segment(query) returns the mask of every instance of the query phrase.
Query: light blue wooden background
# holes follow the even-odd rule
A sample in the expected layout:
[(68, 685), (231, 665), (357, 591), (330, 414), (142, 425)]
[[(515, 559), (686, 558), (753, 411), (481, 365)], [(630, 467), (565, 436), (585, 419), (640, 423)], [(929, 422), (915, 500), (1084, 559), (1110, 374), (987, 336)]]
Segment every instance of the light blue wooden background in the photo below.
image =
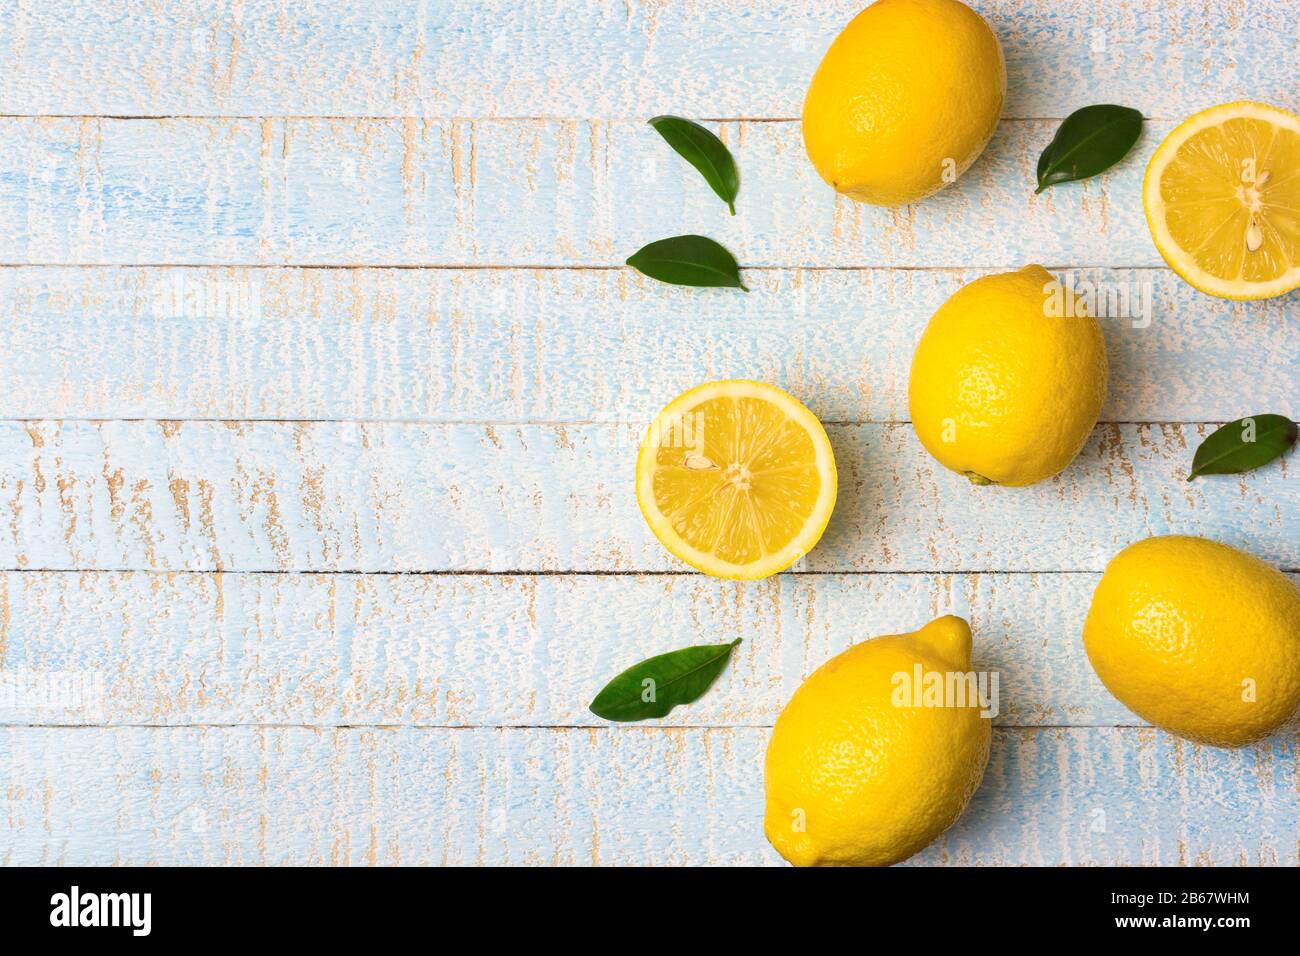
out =
[[(1105, 693), (1086, 663), (1078, 636), (1093, 586), (1110, 555), (1138, 537), (1171, 531), (1211, 535), (1300, 573), (1300, 495), (1291, 461), (1246, 476), (1183, 482), (1193, 449), (1215, 423), (1266, 410), (1297, 416), (1296, 298), (1237, 305), (1199, 296), (1164, 268), (1141, 219), (1140, 173), (1161, 136), (1194, 109), (1246, 97), (1296, 109), (1300, 8), (1289, 0), (978, 1), (1003, 43), (1010, 73), (1006, 114), (985, 156), (952, 190), (907, 210), (876, 210), (835, 199), (805, 161), (796, 116), (818, 57), (859, 2), (344, 2), (8, 2), (0, 4), (0, 847), (3, 863), (774, 863), (762, 834), (762, 757), (771, 721), (804, 675), (848, 644), (956, 611), (973, 620), (978, 665), (1002, 671), (1002, 709), (988, 776), (968, 813), (918, 863), (1300, 863), (1300, 734), (1294, 727), (1240, 752), (1198, 747), (1148, 728)], [(929, 313), (965, 280), (1029, 262), (1153, 291), (1151, 323), (1106, 320), (1113, 383), (1100, 426), (1077, 462), (1056, 480), (1031, 489), (974, 489), (927, 458), (905, 419), (909, 353)], [(643, 422), (677, 391), (711, 378), (745, 375), (785, 385), (828, 422), (843, 487), (828, 535), (797, 572), (743, 585), (687, 574), (649, 537), (632, 499), (632, 456)], [(746, 638), (718, 687), (659, 726), (606, 726), (584, 708), (604, 680), (629, 662), (682, 644)], [(1034, 161), (1064, 115), (1094, 101), (1137, 106), (1149, 120), (1134, 156), (1104, 177), (1032, 196)], [(746, 267), (753, 294), (664, 288), (618, 266), (643, 242), (689, 230), (723, 239)], [(735, 219), (642, 122), (663, 111), (709, 119), (737, 155), (744, 183)], [(87, 683), (40, 696), (59, 676)]]

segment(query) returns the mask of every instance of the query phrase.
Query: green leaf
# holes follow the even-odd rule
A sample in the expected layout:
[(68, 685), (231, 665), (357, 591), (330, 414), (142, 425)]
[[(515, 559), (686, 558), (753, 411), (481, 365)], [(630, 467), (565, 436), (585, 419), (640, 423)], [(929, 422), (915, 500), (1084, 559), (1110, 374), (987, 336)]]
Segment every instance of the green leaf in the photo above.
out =
[(735, 161), (726, 146), (713, 132), (685, 118), (668, 115), (653, 117), (648, 122), (678, 154), (698, 170), (711, 188), (729, 207), (731, 215), (735, 215), (735, 200), (740, 186)]
[(748, 291), (740, 279), (738, 264), (732, 255), (714, 240), (699, 235), (682, 235), (653, 242), (643, 247), (626, 260), (627, 264), (653, 279), (672, 284), (700, 287), (730, 287)]
[(1138, 139), (1142, 125), (1142, 116), (1137, 110), (1114, 105), (1093, 105), (1077, 110), (1064, 120), (1050, 143), (1040, 156), (1037, 167), (1037, 194), (1054, 184), (1085, 179), (1103, 172), (1123, 159)]
[(1188, 482), (1201, 475), (1214, 474), (1236, 474), (1257, 468), (1280, 457), (1296, 442), (1300, 426), (1283, 416), (1274, 414), (1262, 414), (1241, 419), (1222, 426), (1206, 438), (1197, 449)]
[(742, 641), (738, 639), (729, 644), (692, 646), (647, 659), (627, 669), (610, 681), (590, 703), (590, 709), (596, 716), (612, 721), (625, 722), (664, 717), (676, 706), (690, 703), (702, 696), (726, 665), (734, 648)]

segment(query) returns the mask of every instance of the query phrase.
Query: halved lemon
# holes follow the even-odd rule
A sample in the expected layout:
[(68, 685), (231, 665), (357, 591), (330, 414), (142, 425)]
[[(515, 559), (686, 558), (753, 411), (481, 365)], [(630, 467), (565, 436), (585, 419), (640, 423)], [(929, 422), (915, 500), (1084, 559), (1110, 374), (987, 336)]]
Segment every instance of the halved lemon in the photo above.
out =
[(1146, 217), (1157, 248), (1173, 270), (1201, 292), (1228, 299), (1261, 299), (1281, 295), (1300, 286), (1300, 116), (1260, 102), (1238, 102), (1217, 106), (1195, 114), (1170, 133), (1155, 152), (1145, 174), (1143, 194)]
[(653, 533), (672, 554), (706, 574), (733, 579), (757, 579), (785, 570), (818, 542), (829, 520), (836, 499), (837, 475), (831, 446), (821, 423), (801, 402), (779, 388), (753, 381), (729, 380), (705, 384), (679, 395), (655, 417), (638, 453), (636, 478), (638, 503)]

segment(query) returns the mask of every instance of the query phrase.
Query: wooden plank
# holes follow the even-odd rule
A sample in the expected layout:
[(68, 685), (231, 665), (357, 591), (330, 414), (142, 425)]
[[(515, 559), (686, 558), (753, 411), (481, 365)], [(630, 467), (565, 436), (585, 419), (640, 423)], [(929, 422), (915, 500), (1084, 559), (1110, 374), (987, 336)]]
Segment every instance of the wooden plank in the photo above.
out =
[[(767, 729), (463, 730), (251, 728), (5, 728), (0, 731), (0, 856), (2, 864), (767, 864), (780, 862), (762, 836), (762, 765)], [(968, 811), (949, 832), (911, 861), (917, 864), (1297, 864), (1295, 824), (1300, 807), (1296, 735), (1282, 736), (1242, 750), (1206, 749), (1148, 729), (997, 730), (989, 770)]]
[[(0, 423), (0, 569), (375, 571), (656, 571), (684, 569), (650, 536), (634, 500), (631, 469), (644, 426), (353, 423), (120, 422)], [(907, 424), (831, 425), (839, 475), (839, 501), (826, 535), (804, 564), (812, 571), (1100, 571), (1118, 549), (1146, 535), (1175, 532), (1202, 534), (1248, 549), (1288, 570), (1300, 570), (1300, 494), (1289, 459), (1245, 475), (1184, 481), (1194, 448), (1213, 428), (1207, 425), (1101, 425), (1066, 473), (1026, 489), (978, 488), (932, 461)]]
[(997, 725), (1142, 725), (1102, 688), (1086, 659), (1079, 636), (1098, 575), (783, 575), (758, 583), (725, 582), (700, 576), (484, 576), (77, 573), (9, 572), (0, 583), (0, 724), (227, 724), (500, 726), (605, 726), (586, 707), (605, 681), (637, 660), (693, 643), (744, 640), (724, 676), (699, 703), (677, 710), (664, 722), (675, 725), (736, 726), (771, 724), (794, 690), (813, 669), (854, 642), (913, 629), (943, 613), (961, 613), (976, 627), (976, 669), (998, 672)]
[(606, 726), (585, 708), (606, 680), (636, 660), (692, 643), (744, 640), (724, 676), (703, 700), (664, 719), (670, 726), (768, 726), (803, 679), (825, 660), (861, 639), (913, 629), (942, 613), (959, 613), (974, 623), (977, 670), (998, 672), (998, 726), (1102, 726), (1143, 724), (1102, 688), (1083, 653), (1080, 635), (1098, 574), (1004, 575), (784, 575), (750, 585), (695, 576), (481, 576), (77, 573), (11, 572), (0, 577), (0, 724), (249, 724), (433, 726)]
[[(471, 4), (376, 2), (359, 5), (337, 0), (287, 7), (275, 0), (247, 0), (238, 4), (172, 3), (142, 11), (127, 0), (82, 0), (60, 6), (13, 4), (0, 45), (7, 69), (0, 79), (0, 112), (133, 115), (285, 114), (490, 116), (569, 115), (633, 118), (671, 112), (714, 117), (798, 116), (806, 85), (824, 49), (867, 0), (807, 4), (794, 0), (725, 0), (702, 7), (684, 0), (629, 4), (490, 1)], [(1232, 0), (1210, 4), (1192, 0), (1131, 0), (1122, 4), (1020, 0), (972, 0), (1002, 40), (1008, 63), (1008, 115), (1059, 117), (1090, 102), (1121, 102), (1172, 120), (1207, 105), (1207, 87), (1216, 101), (1250, 98), (1295, 105), (1287, 64), (1294, 54), (1295, 8), (1285, 0)]]
[[(665, 286), (625, 270), (455, 270), (28, 267), (0, 269), (0, 316), (9, 344), (0, 356), (0, 418), (142, 418), (646, 421), (677, 392), (711, 378), (744, 377), (782, 383), (828, 421), (907, 421), (907, 375), (914, 344), (930, 314), (959, 286), (981, 275), (978, 271), (780, 270), (750, 272), (751, 295)], [(1105, 319), (1112, 378), (1103, 421), (1230, 421), (1253, 409), (1288, 408), (1300, 370), (1300, 355), (1289, 346), (1300, 329), (1285, 299), (1238, 304), (1200, 295), (1167, 270), (1074, 270), (1077, 287), (1129, 293), (1132, 308)]]
[(1143, 219), (1140, 185), (1145, 162), (1172, 124), (1152, 121), (1133, 154), (1103, 177), (1033, 195), (1035, 159), (1054, 134), (1056, 121), (1005, 121), (981, 159), (957, 184), (920, 205), (884, 210), (840, 198), (819, 179), (804, 153), (797, 122), (731, 122), (718, 132), (735, 150), (745, 183), (733, 218), (694, 170), (674, 155), (646, 123), (580, 120), (52, 119), (0, 118), (0, 216), (19, 227), (0, 232), (0, 263), (63, 264), (542, 265), (621, 266), (625, 258), (648, 241), (686, 232), (707, 233), (727, 245), (744, 266), (876, 266), (1010, 268), (1035, 260), (1050, 266), (1162, 266)]

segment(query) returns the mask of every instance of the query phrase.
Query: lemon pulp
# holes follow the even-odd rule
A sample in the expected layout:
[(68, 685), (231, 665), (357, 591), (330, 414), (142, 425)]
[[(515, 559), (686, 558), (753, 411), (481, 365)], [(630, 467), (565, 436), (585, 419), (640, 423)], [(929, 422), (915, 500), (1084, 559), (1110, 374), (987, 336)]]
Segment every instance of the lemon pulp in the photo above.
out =
[(1144, 206), (1156, 246), (1172, 268), (1199, 291), (1225, 298), (1252, 299), (1276, 296), (1300, 286), (1300, 117), (1265, 104), (1245, 102), (1214, 107), (1190, 118), (1168, 136), (1151, 159), (1144, 185)]
[(637, 463), (637, 491), (640, 507), (653, 533), (671, 553), (705, 573), (726, 578), (761, 578), (786, 568), (815, 545), (828, 522), (836, 494), (836, 474), (832, 450), (821, 424), (806, 407), (782, 390), (757, 382), (734, 380), (706, 384), (681, 395), (659, 413), (642, 444)]

